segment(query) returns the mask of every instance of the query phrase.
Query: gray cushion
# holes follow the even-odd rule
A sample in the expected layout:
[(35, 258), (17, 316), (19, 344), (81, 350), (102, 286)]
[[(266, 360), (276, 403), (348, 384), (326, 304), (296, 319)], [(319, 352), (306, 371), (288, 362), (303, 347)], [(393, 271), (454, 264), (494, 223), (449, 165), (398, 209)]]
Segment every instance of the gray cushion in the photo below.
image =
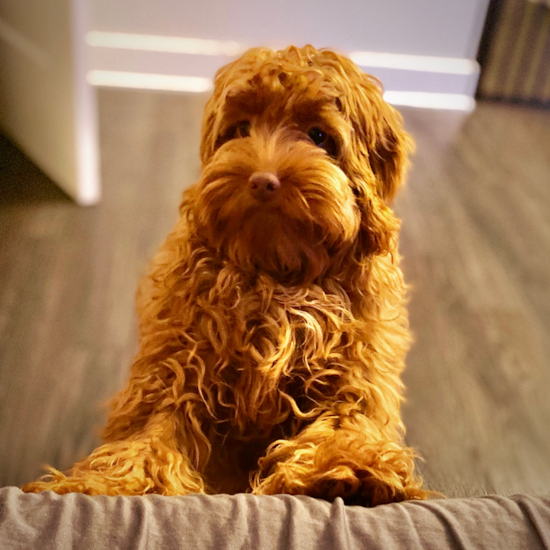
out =
[(307, 497), (235, 495), (165, 497), (154, 495), (143, 497), (92, 497), (80, 494), (58, 495), (48, 491), (40, 494), (26, 494), (14, 487), (0, 489), (0, 548), (7, 550), (28, 548), (53, 549), (75, 548), (96, 549), (222, 549), (295, 549), (299, 550), (368, 549), (400, 549), (417, 548), (442, 550), (467, 548), (492, 549), (550, 549), (550, 498), (539, 498), (521, 495), (510, 497), (493, 496), (385, 505), (370, 509), (344, 505), (341, 499), (330, 503)]

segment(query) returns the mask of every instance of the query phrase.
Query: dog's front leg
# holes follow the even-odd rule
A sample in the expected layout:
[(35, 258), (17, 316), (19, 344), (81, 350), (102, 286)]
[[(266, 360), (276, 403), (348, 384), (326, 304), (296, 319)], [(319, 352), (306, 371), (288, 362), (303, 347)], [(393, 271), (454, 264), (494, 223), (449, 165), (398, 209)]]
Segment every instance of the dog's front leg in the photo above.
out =
[(390, 437), (371, 420), (360, 414), (343, 417), (327, 412), (292, 439), (275, 441), (269, 448), (266, 455), (259, 460), (260, 469), (253, 482), (253, 493), (258, 494), (281, 494), (306, 495), (331, 501), (340, 496), (347, 504), (370, 506), (413, 499), (425, 499), (431, 495), (422, 489), (420, 480), (414, 476), (414, 453)]
[(59, 494), (78, 492), (90, 495), (142, 495), (152, 493), (167, 495), (177, 495), (204, 492), (204, 483), (200, 475), (192, 465), (184, 450), (180, 450), (169, 420), (164, 418), (154, 418), (143, 431), (123, 440), (108, 442), (99, 447), (83, 460), (75, 464), (67, 475), (50, 467), (50, 473), (39, 480), (26, 484), (22, 489), (26, 492), (39, 492), (51, 490)]

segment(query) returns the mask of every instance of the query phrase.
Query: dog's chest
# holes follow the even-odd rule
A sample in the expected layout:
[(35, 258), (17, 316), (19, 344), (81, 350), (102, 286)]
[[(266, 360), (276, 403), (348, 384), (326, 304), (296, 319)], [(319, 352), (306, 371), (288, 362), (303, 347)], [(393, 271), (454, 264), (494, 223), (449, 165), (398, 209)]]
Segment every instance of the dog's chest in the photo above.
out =
[[(238, 307), (223, 310), (223, 327), (219, 327), (208, 352), (206, 377), (203, 381), (212, 397), (213, 415), (222, 433), (257, 434), (264, 437), (275, 426), (282, 426), (289, 419), (305, 421), (317, 405), (332, 394), (345, 366), (346, 345), (349, 340), (349, 321), (342, 316), (345, 311), (331, 303), (310, 300), (300, 304), (275, 299), (266, 306), (253, 308), (244, 301)], [(221, 324), (222, 315), (218, 312), (209, 314)], [(218, 338), (222, 331), (226, 331), (222, 346)], [(211, 323), (208, 332), (213, 333)], [(289, 424), (288, 430), (296, 429)]]

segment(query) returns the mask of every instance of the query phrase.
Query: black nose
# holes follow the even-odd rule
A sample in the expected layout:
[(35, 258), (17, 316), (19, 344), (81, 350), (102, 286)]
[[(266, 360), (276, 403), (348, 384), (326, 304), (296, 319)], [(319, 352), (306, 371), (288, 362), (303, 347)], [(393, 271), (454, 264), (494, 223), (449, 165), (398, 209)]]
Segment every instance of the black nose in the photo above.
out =
[(249, 179), (249, 186), (254, 197), (262, 201), (267, 201), (275, 197), (281, 184), (278, 178), (274, 173), (266, 172), (254, 172)]

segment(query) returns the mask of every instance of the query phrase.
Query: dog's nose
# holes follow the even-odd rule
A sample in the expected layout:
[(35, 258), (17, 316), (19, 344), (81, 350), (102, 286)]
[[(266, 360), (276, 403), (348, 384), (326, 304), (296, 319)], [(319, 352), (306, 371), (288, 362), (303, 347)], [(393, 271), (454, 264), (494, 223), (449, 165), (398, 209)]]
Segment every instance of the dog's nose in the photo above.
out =
[(262, 201), (267, 201), (272, 199), (276, 195), (281, 184), (278, 178), (274, 173), (268, 172), (254, 172), (249, 179), (249, 186), (255, 198)]

